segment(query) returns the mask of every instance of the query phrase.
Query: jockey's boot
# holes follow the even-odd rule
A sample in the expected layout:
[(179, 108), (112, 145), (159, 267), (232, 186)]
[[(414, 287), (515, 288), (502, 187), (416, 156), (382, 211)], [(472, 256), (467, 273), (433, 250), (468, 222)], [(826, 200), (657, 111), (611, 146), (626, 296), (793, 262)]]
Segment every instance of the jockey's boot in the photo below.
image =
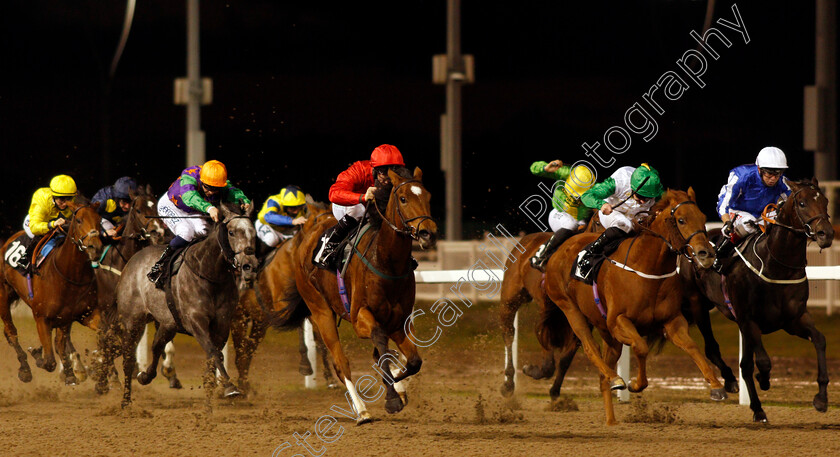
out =
[(335, 256), (338, 247), (351, 231), (358, 226), (359, 222), (351, 216), (345, 215), (337, 224), (326, 231), (321, 238), (313, 256), (313, 264), (323, 269), (334, 270), (337, 262)]
[(583, 250), (580, 253), (578, 257), (578, 272), (579, 276), (584, 278), (588, 277), (593, 266), (593, 259), (597, 256), (605, 255), (605, 249), (606, 245), (614, 241), (628, 236), (624, 231), (616, 227), (609, 227), (600, 236)]
[(731, 254), (734, 248), (735, 244), (729, 236), (723, 236), (719, 242), (715, 247), (715, 252), (716, 256), (712, 268), (715, 271), (722, 274), (724, 260)]
[(147, 274), (148, 279), (155, 284), (155, 287), (159, 289), (163, 289), (164, 283), (161, 279), (164, 267), (171, 256), (175, 249), (171, 245), (167, 245), (160, 257)]
[(567, 239), (572, 236), (575, 232), (568, 229), (562, 228), (553, 233), (547, 242), (540, 247), (536, 253), (530, 260), (531, 266), (542, 272), (545, 272), (545, 265), (553, 252)]

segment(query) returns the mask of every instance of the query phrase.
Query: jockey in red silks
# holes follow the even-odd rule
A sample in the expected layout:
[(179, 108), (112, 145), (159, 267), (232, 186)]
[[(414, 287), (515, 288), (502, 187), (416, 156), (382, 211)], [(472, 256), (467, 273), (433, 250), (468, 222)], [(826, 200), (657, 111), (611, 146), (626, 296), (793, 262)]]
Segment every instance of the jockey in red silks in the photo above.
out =
[(364, 216), (366, 208), (365, 203), (374, 199), (375, 184), (386, 185), (390, 182), (388, 170), (405, 166), (402, 154), (394, 145), (383, 144), (373, 150), (370, 160), (357, 161), (346, 170), (339, 174), (329, 192), (329, 199), (332, 204), (332, 211), (338, 223), (326, 231), (316, 247), (312, 262), (321, 268), (333, 270), (337, 266), (333, 255), (340, 244), (354, 228), (358, 226), (359, 222)]

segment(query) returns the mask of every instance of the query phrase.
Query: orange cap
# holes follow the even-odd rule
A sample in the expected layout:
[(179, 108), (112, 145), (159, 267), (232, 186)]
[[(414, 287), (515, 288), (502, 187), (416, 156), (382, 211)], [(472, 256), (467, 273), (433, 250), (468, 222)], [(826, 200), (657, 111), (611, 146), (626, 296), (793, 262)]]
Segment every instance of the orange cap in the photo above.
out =
[(211, 160), (202, 165), (199, 178), (202, 183), (208, 186), (215, 187), (225, 187), (227, 183), (227, 171), (225, 165), (219, 161), (215, 160)]

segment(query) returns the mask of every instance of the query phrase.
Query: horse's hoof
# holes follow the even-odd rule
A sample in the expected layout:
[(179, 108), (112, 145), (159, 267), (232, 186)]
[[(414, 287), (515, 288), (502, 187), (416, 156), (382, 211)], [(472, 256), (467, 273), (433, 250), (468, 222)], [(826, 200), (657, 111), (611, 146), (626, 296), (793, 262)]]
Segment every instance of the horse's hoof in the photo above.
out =
[[(43, 348), (41, 347), (36, 348), (30, 347), (27, 350), (36, 361), (41, 360), (41, 363), (43, 363), (43, 358), (42, 354), (43, 352)], [(40, 363), (39, 365), (38, 364), (39, 368), (41, 367)]]
[(110, 386), (107, 381), (103, 383), (97, 383), (95, 386), (95, 392), (100, 395), (103, 395), (108, 393), (110, 389)]
[(759, 383), (759, 388), (764, 391), (765, 391), (769, 390), (770, 386), (770, 377), (768, 372), (766, 375), (759, 373), (755, 375), (756, 379)]
[(356, 422), (358, 426), (369, 423), (373, 422), (373, 419), (370, 414), (366, 411), (363, 412), (363, 413), (359, 415)]
[(304, 376), (309, 376), (313, 374), (314, 372), (308, 360), (306, 362), (302, 361), (299, 365), (299, 373)]
[(611, 380), (610, 385), (610, 390), (614, 391), (617, 390), (623, 390), (627, 388), (625, 381), (619, 376)]
[(154, 376), (144, 371), (138, 374), (137, 377), (138, 382), (142, 385), (147, 385), (153, 380)]
[(385, 403), (385, 409), (389, 414), (393, 414), (401, 411), (404, 406), (399, 396), (387, 399)]
[(74, 374), (77, 379), (79, 383), (86, 381), (87, 377), (87, 372), (85, 371), (75, 371), (74, 369)]
[(402, 403), (403, 407), (407, 406), (408, 402), (407, 397), (407, 392), (398, 392), (399, 397)]
[(330, 389), (337, 389), (342, 386), (336, 381), (332, 381), (327, 383), (327, 388)]
[(31, 382), (32, 378), (32, 374), (30, 369), (26, 369), (20, 368), (19, 371), (18, 376), (21, 381), (25, 383)]
[(522, 370), (523, 373), (535, 380), (545, 379), (551, 376), (551, 374), (546, 374), (540, 367), (533, 365), (525, 365)]
[(634, 393), (638, 393), (644, 390), (647, 386), (647, 384), (641, 385), (638, 381), (637, 379), (633, 379), (631, 382), (630, 386), (628, 388), (630, 392)]
[(759, 423), (768, 423), (768, 420), (764, 411), (762, 410), (763, 411), (755, 412), (754, 414), (753, 421)]
[(64, 378), (64, 382), (66, 386), (74, 386), (78, 384), (77, 379), (74, 375), (69, 375), (71, 376), (67, 376)]
[(814, 397), (813, 404), (815, 408), (818, 412), (825, 413), (827, 410), (827, 399), (823, 397), (819, 394), (818, 394)]
[(224, 398), (234, 398), (238, 397), (242, 395), (242, 392), (237, 389), (235, 385), (231, 385), (226, 388), (225, 389), (223, 395)]
[(727, 400), (728, 396), (725, 390), (721, 388), (717, 388), (719, 389), (712, 389), (710, 393), (710, 397), (712, 401), (722, 401)]
[(725, 388), (726, 392), (731, 393), (739, 393), (739, 384), (737, 380), (732, 380), (734, 381), (725, 381)]
[(58, 364), (54, 361), (50, 362), (44, 362), (43, 365), (43, 369), (47, 371), (48, 372), (54, 372)]
[(183, 387), (180, 381), (177, 377), (174, 376), (169, 378), (169, 387), (172, 389), (180, 389)]
[(514, 392), (515, 386), (513, 381), (508, 381), (506, 380), (502, 385), (500, 389), (501, 394), (505, 397), (510, 397), (512, 396)]

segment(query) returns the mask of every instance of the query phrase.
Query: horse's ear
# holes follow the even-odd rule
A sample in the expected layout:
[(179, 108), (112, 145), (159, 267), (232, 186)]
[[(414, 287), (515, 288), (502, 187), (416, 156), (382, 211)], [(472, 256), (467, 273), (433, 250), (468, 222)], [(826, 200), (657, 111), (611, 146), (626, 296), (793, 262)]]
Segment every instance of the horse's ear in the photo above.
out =
[(129, 197), (132, 201), (140, 195), (137, 190), (131, 189), (129, 191)]
[(224, 203), (221, 203), (218, 207), (223, 217), (223, 221), (227, 221), (233, 214), (226, 206)]
[(101, 202), (96, 201), (98, 202), (93, 203), (91, 206), (95, 211), (98, 211), (98, 209), (101, 203)]
[(249, 206), (247, 211), (245, 215), (247, 218), (251, 219), (253, 215), (255, 208), (253, 201)]
[(145, 191), (146, 195), (151, 196), (153, 196), (154, 195), (150, 184), (146, 184), (145, 189)]
[(691, 186), (690, 186), (687, 191), (688, 196), (691, 201), (696, 201), (696, 196), (695, 192)]
[(413, 178), (419, 181), (422, 181), (422, 172), (420, 168), (419, 167), (415, 167)]
[(812, 176), (811, 182), (814, 186), (819, 187), (819, 183), (816, 177)]
[(397, 185), (401, 183), (404, 179), (398, 175), (395, 171), (389, 169), (388, 171), (388, 175), (393, 185)]

